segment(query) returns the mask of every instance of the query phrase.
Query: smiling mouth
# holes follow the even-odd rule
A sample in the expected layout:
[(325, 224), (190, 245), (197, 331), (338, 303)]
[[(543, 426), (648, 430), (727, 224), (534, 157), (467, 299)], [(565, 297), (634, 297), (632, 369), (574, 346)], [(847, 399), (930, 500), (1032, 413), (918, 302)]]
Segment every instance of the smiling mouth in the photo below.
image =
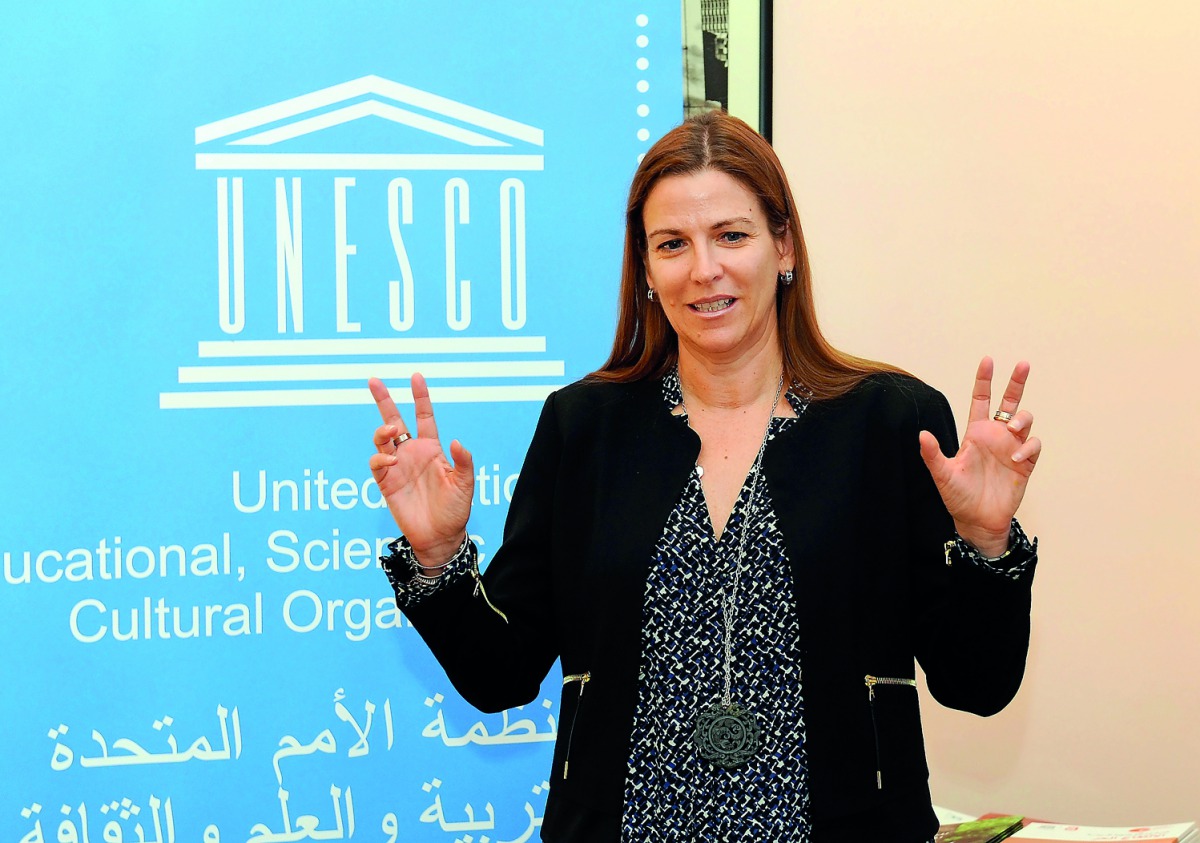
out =
[(731, 306), (735, 300), (733, 297), (727, 297), (693, 304), (689, 306), (698, 312), (707, 313), (717, 312), (725, 309)]

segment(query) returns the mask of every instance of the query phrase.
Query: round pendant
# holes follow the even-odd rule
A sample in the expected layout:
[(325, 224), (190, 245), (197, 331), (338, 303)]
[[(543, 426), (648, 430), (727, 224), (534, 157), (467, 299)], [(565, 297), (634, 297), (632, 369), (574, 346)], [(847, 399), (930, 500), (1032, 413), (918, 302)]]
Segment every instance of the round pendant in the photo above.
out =
[(727, 706), (715, 702), (701, 710), (697, 718), (694, 738), (700, 757), (722, 768), (731, 769), (741, 766), (754, 756), (760, 746), (761, 730), (753, 712), (734, 705)]

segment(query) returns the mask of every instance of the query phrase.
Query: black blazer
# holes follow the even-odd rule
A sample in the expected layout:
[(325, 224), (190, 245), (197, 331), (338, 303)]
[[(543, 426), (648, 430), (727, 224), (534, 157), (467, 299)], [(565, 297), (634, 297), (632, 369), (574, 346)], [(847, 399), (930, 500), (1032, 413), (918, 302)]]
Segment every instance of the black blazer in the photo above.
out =
[[(817, 401), (766, 449), (763, 471), (787, 546), (799, 612), (814, 842), (845, 840), (873, 828), (877, 840), (926, 841), (936, 832), (915, 689), (903, 684), (876, 686), (870, 703), (866, 675), (911, 679), (919, 660), (934, 698), (946, 706), (986, 715), (1001, 710), (1019, 689), (1028, 648), (1032, 563), (1015, 582), (945, 552), (954, 526), (919, 455), (918, 431), (931, 430), (949, 455), (958, 448), (953, 419), (944, 397), (915, 378), (876, 374), (837, 400)], [(657, 378), (632, 384), (575, 383), (547, 398), (511, 502), (503, 541), (482, 578), (487, 598), (508, 617), (504, 621), (464, 578), (405, 611), (460, 693), (481, 711), (497, 711), (532, 702), (556, 658), (565, 675), (589, 673), (589, 682), (565, 686), (543, 834), (544, 841), (618, 840), (630, 736), (636, 703), (643, 597), (653, 548), (699, 454), (699, 438), (669, 413)]]

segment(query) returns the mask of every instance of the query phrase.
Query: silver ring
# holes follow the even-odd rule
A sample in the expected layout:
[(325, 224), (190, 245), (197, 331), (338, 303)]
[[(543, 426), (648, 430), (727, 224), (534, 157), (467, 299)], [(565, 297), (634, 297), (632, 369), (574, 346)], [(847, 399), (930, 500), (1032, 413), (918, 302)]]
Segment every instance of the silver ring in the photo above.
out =
[(1010, 413), (1002, 410), (997, 410), (993, 417), (994, 420), (1007, 423), (1014, 418), (1014, 413)]
[(401, 444), (408, 440), (412, 438), (408, 432), (402, 432), (392, 440), (394, 447), (398, 448)]

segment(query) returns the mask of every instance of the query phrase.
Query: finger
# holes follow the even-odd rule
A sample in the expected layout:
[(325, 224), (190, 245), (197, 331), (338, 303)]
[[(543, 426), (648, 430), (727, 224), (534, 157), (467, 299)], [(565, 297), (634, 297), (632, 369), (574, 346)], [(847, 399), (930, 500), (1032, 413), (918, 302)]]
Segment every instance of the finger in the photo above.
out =
[(374, 434), (373, 441), (378, 452), (386, 454), (392, 454), (396, 451), (395, 439), (399, 434), (400, 431), (393, 425), (389, 424), (384, 424), (377, 428)]
[(376, 378), (371, 378), (368, 382), (369, 389), (376, 403), (382, 419), (385, 425), (392, 425), (396, 427), (397, 433), (406, 432), (407, 428), (387, 388), (382, 381)]
[(1042, 444), (1040, 439), (1036, 437), (1031, 437), (1026, 441), (1012, 454), (1012, 459), (1014, 463), (1027, 463), (1031, 469), (1038, 462), (1042, 448)]
[(373, 476), (377, 484), (382, 485), (383, 482), (389, 468), (396, 463), (397, 459), (394, 454), (376, 453), (371, 456), (369, 460), (369, 466)]
[(1028, 440), (1033, 421), (1033, 415), (1028, 411), (1022, 410), (1017, 413), (1007, 424), (1008, 429), (1022, 441)]
[(1021, 361), (1016, 364), (999, 406), (999, 410), (1015, 414), (1021, 400), (1030, 369), (1030, 364), (1026, 361)]
[(417, 430), (417, 435), (421, 438), (438, 439), (438, 433), (428, 389), (425, 379), (420, 373), (414, 372), (411, 379), (411, 388), (414, 401)]
[(948, 470), (948, 460), (943, 453), (935, 436), (927, 431), (921, 431), (919, 435), (919, 441), (921, 456), (937, 486), (941, 487)]
[(461, 489), (468, 495), (473, 495), (475, 480), (472, 454), (456, 439), (451, 442), (450, 452), (454, 465), (456, 480)]
[(976, 375), (968, 418), (968, 422), (986, 420), (991, 417), (991, 383), (993, 371), (993, 361), (989, 356), (985, 356), (979, 364)]

